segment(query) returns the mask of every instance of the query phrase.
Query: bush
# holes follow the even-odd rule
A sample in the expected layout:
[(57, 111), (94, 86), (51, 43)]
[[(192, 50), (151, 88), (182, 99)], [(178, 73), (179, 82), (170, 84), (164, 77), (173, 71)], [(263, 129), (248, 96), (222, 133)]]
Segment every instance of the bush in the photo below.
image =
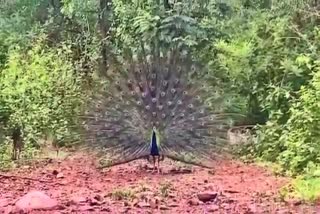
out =
[(63, 142), (76, 140), (77, 136), (74, 131), (77, 123), (77, 117), (75, 117), (79, 112), (84, 95), (82, 87), (82, 81), (81, 76), (77, 76), (72, 64), (69, 46), (64, 46), (57, 48), (47, 48), (43, 39), (39, 39), (33, 46), (31, 50), (26, 51), (17, 47), (13, 48), (9, 51), (8, 58), (5, 68), (0, 72), (0, 94), (1, 112), (0, 114), (3, 118), (4, 127), (7, 135), (10, 135), (10, 129), (18, 125), (23, 127), (24, 139), (29, 146), (38, 146), (38, 140), (48, 133), (52, 133), (58, 141)]

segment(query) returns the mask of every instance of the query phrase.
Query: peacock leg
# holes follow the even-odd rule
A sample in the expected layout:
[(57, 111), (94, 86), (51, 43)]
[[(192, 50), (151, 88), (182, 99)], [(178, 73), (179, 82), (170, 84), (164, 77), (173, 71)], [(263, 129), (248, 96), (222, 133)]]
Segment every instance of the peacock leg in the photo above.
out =
[(156, 156), (152, 156), (153, 158), (153, 167), (152, 174), (155, 170), (156, 168)]
[(160, 164), (160, 156), (158, 156), (157, 159), (157, 163), (158, 167), (157, 165), (157, 171), (159, 175), (161, 173)]

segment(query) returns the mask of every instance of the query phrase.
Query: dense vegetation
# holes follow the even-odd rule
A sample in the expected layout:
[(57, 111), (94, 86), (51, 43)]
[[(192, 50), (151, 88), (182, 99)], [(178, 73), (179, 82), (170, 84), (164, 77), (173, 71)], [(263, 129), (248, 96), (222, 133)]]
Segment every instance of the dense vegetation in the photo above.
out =
[(107, 70), (115, 66), (114, 59), (121, 57), (127, 48), (136, 49), (142, 43), (147, 43), (156, 37), (165, 45), (171, 42), (177, 42), (191, 47), (195, 56), (211, 68), (208, 76), (214, 85), (226, 93), (233, 91), (232, 102), (237, 103), (239, 110), (247, 115), (247, 123), (256, 125), (256, 137), (243, 149), (242, 154), (247, 158), (277, 163), (282, 171), (292, 175), (317, 172), (320, 165), (320, 62), (318, 58), (320, 51), (320, 27), (320, 15), (316, 1), (236, 0), (229, 1), (211, 0), (170, 1), (108, 0), (93, 1), (67, 0), (33, 0), (29, 1), (15, 0), (3, 0), (0, 6), (0, 113), (1, 125), (0, 160), (8, 160), (10, 154), (12, 130), (16, 127), (22, 127), (24, 139), (26, 143), (23, 153), (24, 157), (34, 156), (33, 151), (37, 151), (48, 134), (63, 145), (69, 145), (78, 140), (76, 115), (80, 110), (81, 105), (92, 88), (96, 76), (103, 76)]

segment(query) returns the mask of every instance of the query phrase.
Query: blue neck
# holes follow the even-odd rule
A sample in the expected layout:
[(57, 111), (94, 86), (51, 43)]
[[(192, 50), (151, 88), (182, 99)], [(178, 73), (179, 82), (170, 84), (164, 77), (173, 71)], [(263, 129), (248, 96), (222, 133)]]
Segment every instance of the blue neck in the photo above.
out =
[(151, 149), (150, 153), (152, 156), (156, 156), (159, 155), (159, 149), (157, 143), (157, 139), (156, 134), (153, 130), (151, 144)]

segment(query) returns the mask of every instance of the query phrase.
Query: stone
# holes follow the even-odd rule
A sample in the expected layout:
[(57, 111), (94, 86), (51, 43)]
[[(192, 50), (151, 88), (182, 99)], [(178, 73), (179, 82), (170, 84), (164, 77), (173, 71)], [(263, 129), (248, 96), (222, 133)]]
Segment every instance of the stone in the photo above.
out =
[(53, 210), (58, 208), (58, 202), (54, 199), (50, 198), (49, 196), (42, 192), (38, 191), (31, 191), (19, 199), (15, 204), (16, 209), (19, 211), (41, 210)]
[(215, 192), (205, 192), (201, 193), (198, 193), (197, 196), (200, 201), (205, 202), (211, 201), (215, 199), (216, 198), (218, 194)]
[(64, 174), (62, 173), (58, 173), (56, 176), (56, 178), (64, 178)]
[(188, 202), (188, 204), (192, 206), (196, 206), (199, 205), (199, 200), (198, 200), (194, 198), (195, 199), (190, 199)]

